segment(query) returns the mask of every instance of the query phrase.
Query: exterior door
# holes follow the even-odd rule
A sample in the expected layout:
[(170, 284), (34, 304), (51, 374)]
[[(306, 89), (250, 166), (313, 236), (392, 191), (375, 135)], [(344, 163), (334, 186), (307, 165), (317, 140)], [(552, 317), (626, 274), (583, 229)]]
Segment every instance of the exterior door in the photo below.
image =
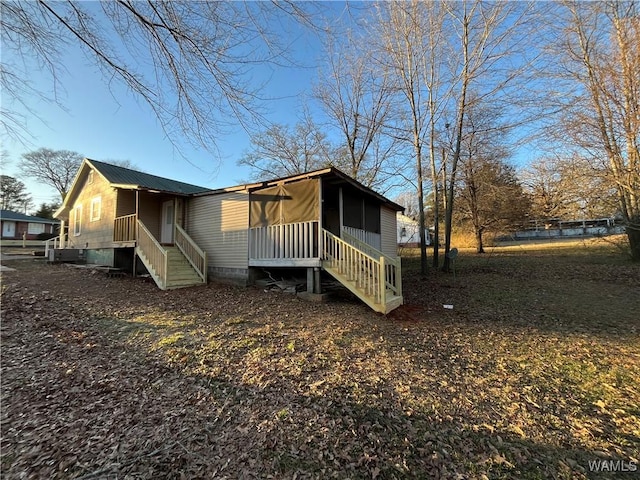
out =
[(160, 242), (165, 244), (169, 244), (173, 243), (175, 213), (174, 200), (171, 200), (163, 202), (162, 207), (162, 216), (161, 235)]
[(14, 238), (15, 237), (15, 233), (16, 223), (12, 221), (5, 221), (4, 223), (3, 221), (2, 233), (2, 237)]

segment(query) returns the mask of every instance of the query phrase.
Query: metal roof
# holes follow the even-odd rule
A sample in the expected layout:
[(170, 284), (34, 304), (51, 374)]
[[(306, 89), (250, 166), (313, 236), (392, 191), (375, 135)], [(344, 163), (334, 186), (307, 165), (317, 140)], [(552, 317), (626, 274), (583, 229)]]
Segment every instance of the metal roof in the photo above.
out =
[(155, 190), (186, 195), (194, 194), (204, 192), (210, 189), (141, 172), (118, 166), (89, 159), (86, 160), (92, 165), (112, 184), (143, 189)]
[(0, 210), (0, 219), (3, 220), (16, 221), (34, 223), (43, 223), (56, 224), (60, 223), (59, 220), (56, 220), (39, 217), (32, 216), (20, 213), (7, 210)]

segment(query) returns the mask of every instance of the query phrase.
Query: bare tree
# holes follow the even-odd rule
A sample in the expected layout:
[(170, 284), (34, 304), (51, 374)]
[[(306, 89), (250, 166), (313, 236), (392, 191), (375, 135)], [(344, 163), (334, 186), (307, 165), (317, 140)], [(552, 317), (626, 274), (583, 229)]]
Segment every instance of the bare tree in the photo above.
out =
[[(640, 28), (638, 4), (633, 1), (612, 1), (594, 3), (564, 2), (566, 16), (561, 23), (555, 52), (560, 59), (561, 69), (555, 71), (554, 81), (565, 80), (564, 86), (574, 87), (573, 94), (563, 106), (561, 123), (555, 125), (563, 134), (563, 147), (573, 148), (579, 156), (590, 158), (595, 167), (606, 166), (607, 176), (617, 191), (619, 212), (627, 225), (627, 232), (632, 258), (640, 262), (640, 74)], [(607, 161), (603, 166), (600, 162), (603, 158)]]
[(332, 148), (325, 136), (312, 121), (307, 112), (303, 120), (297, 123), (293, 129), (285, 125), (275, 124), (264, 131), (251, 136), (251, 149), (239, 160), (238, 164), (250, 167), (254, 174), (254, 178), (262, 180), (277, 177), (282, 177), (306, 172), (330, 165), (333, 157)]
[(531, 163), (520, 173), (520, 177), (527, 192), (531, 199), (531, 209), (530, 214), (533, 219), (540, 220), (554, 219), (573, 220), (587, 218), (610, 217), (615, 216), (617, 209), (616, 190), (603, 168), (594, 168), (594, 164), (584, 157), (545, 157), (538, 159)]
[(529, 209), (529, 199), (525, 194), (514, 169), (507, 162), (511, 153), (506, 141), (508, 128), (500, 126), (503, 122), (499, 109), (489, 106), (477, 104), (467, 110), (464, 126), (465, 135), (462, 142), (459, 169), (459, 177), (455, 189), (457, 207), (453, 215), (458, 221), (470, 224), (476, 238), (476, 253), (484, 253), (483, 237), (485, 233), (507, 228), (523, 221)]
[(22, 155), (19, 165), (22, 174), (33, 179), (56, 189), (59, 193), (63, 201), (82, 161), (82, 155), (76, 152), (65, 150), (54, 150), (46, 148), (42, 148)]
[[(2, 13), (0, 23), (3, 49), (12, 52), (11, 58), (22, 59), (23, 64), (35, 66), (49, 70), (57, 99), (60, 70), (63, 66), (62, 53), (65, 49), (78, 47), (102, 70), (107, 82), (119, 81), (152, 109), (170, 139), (175, 143), (184, 136), (194, 144), (214, 150), (218, 136), (230, 125), (239, 123), (244, 126), (261, 119), (259, 106), (262, 84), (255, 77), (254, 67), (259, 64), (287, 64), (287, 44), (269, 29), (274, 23), (299, 22), (309, 26), (311, 16), (304, 11), (318, 7), (293, 3), (233, 2), (150, 1), (117, 0), (98, 3), (69, 1), (51, 2), (40, 1), (2, 2)], [(28, 103), (25, 96), (33, 92), (28, 81), (26, 68), (21, 71), (17, 61), (5, 61), (9, 56), (3, 55), (0, 80), (10, 99), (9, 104)], [(21, 134), (26, 132), (15, 108), (6, 107), (3, 102), (1, 118), (5, 133)]]
[[(529, 4), (518, 2), (504, 2), (490, 3), (479, 0), (468, 1), (446, 3), (449, 14), (448, 26), (454, 34), (449, 37), (451, 47), (448, 57), (450, 61), (450, 80), (453, 87), (453, 94), (450, 98), (451, 138), (451, 152), (447, 166), (445, 222), (445, 255), (443, 270), (448, 272), (450, 260), (447, 254), (450, 250), (456, 180), (465, 134), (465, 119), (470, 109), (482, 104), (511, 105), (523, 110), (523, 98), (528, 73), (537, 51), (530, 40), (535, 32), (537, 11)], [(514, 114), (513, 124), (523, 122), (523, 113)]]
[(374, 187), (386, 182), (395, 171), (393, 163), (397, 154), (397, 139), (389, 134), (387, 127), (390, 123), (393, 112), (392, 103), (393, 91), (388, 72), (379, 69), (373, 60), (373, 51), (364, 44), (367, 40), (348, 32), (346, 41), (338, 42), (332, 35), (326, 47), (327, 68), (321, 73), (320, 81), (315, 87), (315, 96), (319, 101), (330, 120), (329, 127), (336, 128), (342, 140), (337, 150), (338, 155), (333, 159), (337, 166), (367, 186)]
[(399, 137), (411, 142), (415, 162), (415, 184), (417, 189), (421, 261), (421, 275), (427, 275), (427, 258), (425, 228), (426, 227), (423, 158), (424, 153), (425, 133), (428, 124), (427, 115), (424, 105), (421, 69), (425, 62), (424, 57), (425, 53), (422, 45), (424, 4), (415, 0), (410, 2), (394, 2), (384, 3), (379, 6), (378, 19), (379, 36), (381, 44), (377, 52), (378, 60), (395, 79), (395, 84), (402, 101), (402, 110), (406, 112), (405, 123), (407, 127), (398, 132)]

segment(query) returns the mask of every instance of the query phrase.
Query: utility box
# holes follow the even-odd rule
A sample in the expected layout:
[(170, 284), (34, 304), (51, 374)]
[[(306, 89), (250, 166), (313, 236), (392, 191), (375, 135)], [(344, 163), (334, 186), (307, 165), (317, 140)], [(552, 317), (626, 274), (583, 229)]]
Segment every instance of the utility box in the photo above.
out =
[(48, 261), (51, 263), (86, 263), (86, 249), (50, 249)]

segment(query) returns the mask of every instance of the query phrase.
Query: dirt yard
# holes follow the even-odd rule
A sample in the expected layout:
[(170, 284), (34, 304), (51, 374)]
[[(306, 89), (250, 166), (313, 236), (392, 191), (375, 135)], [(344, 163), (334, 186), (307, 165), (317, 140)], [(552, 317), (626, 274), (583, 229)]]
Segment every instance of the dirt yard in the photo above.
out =
[[(165, 292), (140, 279), (115, 278), (31, 259), (2, 262), (17, 271), (2, 272), (2, 453), (2, 478), (130, 478), (368, 478), (639, 478), (640, 433), (640, 268), (601, 244), (584, 244), (569, 248), (537, 250), (533, 247), (496, 250), (481, 257), (462, 252), (456, 266), (456, 276), (432, 273), (425, 279), (418, 278), (415, 259), (406, 260), (404, 284), (408, 305), (386, 317), (377, 315), (346, 293), (327, 304), (308, 304), (289, 294), (218, 284)], [(636, 471), (608, 473), (595, 472), (603, 459)]]

